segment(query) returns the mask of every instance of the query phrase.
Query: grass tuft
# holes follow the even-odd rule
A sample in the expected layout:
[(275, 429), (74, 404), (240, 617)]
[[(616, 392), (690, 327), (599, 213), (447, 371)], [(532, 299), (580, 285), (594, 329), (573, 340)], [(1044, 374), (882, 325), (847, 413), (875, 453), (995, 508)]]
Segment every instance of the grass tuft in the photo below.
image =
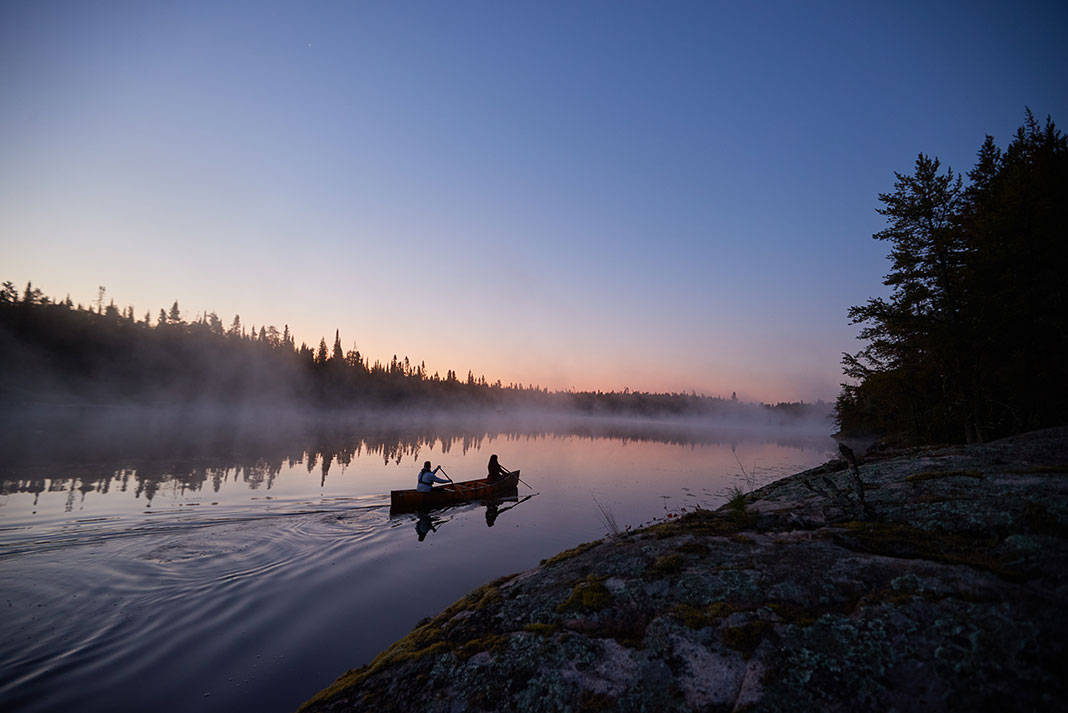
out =
[(726, 504), (726, 515), (729, 521), (740, 528), (750, 528), (755, 526), (757, 518), (756, 514), (748, 510), (746, 493), (738, 487), (734, 487), (729, 492), (729, 498)]
[(602, 524), (610, 535), (615, 536), (619, 535), (621, 531), (617, 524), (614, 514), (609, 508), (604, 505), (594, 497), (593, 499), (598, 509), (598, 516)]

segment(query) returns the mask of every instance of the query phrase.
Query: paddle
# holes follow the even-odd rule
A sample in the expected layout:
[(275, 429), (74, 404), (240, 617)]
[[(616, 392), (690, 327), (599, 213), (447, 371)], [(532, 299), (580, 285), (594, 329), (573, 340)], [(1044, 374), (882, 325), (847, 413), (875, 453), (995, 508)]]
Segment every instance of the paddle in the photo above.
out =
[[(527, 487), (532, 490), (533, 490), (532, 486), (530, 486), (527, 483), (517, 476), (517, 480), (522, 483)], [(514, 473), (511, 471), (506, 471), (510, 474)]]
[(518, 505), (535, 496), (532, 494), (527, 496), (526, 496), (514, 503), (506, 507), (498, 509), (498, 515), (508, 510), (512, 509)]
[(443, 468), (439, 464), (438, 468), (442, 474), (448, 479), (449, 483), (454, 486), (454, 490), (459, 488)]

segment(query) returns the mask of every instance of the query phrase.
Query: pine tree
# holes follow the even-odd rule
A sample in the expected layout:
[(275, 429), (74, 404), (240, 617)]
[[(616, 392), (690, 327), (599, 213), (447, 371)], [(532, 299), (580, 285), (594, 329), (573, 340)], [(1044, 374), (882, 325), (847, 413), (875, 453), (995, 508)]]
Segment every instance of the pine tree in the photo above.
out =
[(209, 329), (213, 334), (221, 335), (224, 334), (224, 329), (221, 320), (216, 313), (213, 311), (207, 315), (207, 321)]
[(978, 164), (972, 172), (966, 225), (976, 246), (967, 277), (982, 367), (974, 386), (984, 401), (983, 422), (992, 433), (1017, 432), (1060, 422), (1068, 395), (1068, 381), (1064, 378), (1063, 365), (1068, 358), (1068, 251), (1065, 247), (1065, 227), (1068, 221), (1068, 141), (1048, 117), (1043, 127), (1028, 110), (1025, 122), (1002, 155), (988, 137), (979, 153)]
[(338, 364), (344, 363), (344, 352), (340, 341), (339, 328), (335, 333), (335, 340), (332, 352), (332, 359)]
[(897, 175), (894, 192), (880, 195), (888, 227), (873, 237), (891, 242), (892, 268), (883, 282), (893, 290), (889, 299), (876, 298), (848, 310), (852, 322), (864, 325), (859, 337), (869, 343), (858, 354), (843, 354), (844, 373), (856, 383), (845, 384), (836, 404), (836, 416), (842, 428), (864, 427), (917, 440), (979, 440), (1061, 422), (1068, 383), (1063, 377), (1063, 365), (1068, 359), (1068, 250), (1064, 250), (1064, 228), (1068, 220), (1068, 142), (1049, 119), (1043, 128), (1028, 111), (1027, 120), (1003, 154), (988, 135), (980, 149), (966, 190), (959, 175), (940, 171), (939, 161), (920, 154), (912, 176)]
[(179, 308), (178, 301), (176, 300), (169, 311), (168, 318), (169, 323), (177, 325), (182, 323), (181, 313)]

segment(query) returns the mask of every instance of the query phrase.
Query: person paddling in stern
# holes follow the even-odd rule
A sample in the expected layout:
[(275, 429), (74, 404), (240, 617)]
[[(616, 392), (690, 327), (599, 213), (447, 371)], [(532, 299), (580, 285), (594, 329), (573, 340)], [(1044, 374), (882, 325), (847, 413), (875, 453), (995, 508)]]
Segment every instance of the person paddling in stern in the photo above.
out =
[(495, 454), (490, 457), (488, 465), (488, 469), (487, 484), (491, 484), (512, 473), (499, 464), (498, 460), (498, 456)]
[(418, 484), (416, 490), (419, 492), (432, 492), (434, 482), (443, 483), (451, 482), (448, 480), (437, 477), (436, 473), (441, 469), (440, 465), (435, 468), (431, 469), (431, 461), (426, 461), (418, 476)]

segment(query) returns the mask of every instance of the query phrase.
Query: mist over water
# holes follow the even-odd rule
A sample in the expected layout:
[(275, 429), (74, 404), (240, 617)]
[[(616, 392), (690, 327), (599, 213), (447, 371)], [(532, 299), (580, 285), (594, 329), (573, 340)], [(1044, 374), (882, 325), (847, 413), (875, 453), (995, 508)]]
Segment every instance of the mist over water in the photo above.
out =
[(568, 409), (503, 408), (468, 408), (312, 409), (291, 404), (265, 404), (254, 400), (229, 403), (149, 404), (9, 404), (0, 411), (0, 447), (6, 458), (0, 469), (24, 462), (110, 460), (117, 457), (203, 456), (220, 458), (283, 453), (300, 458), (305, 451), (341, 453), (357, 444), (389, 450), (417, 447), (438, 441), (445, 448), (494, 436), (525, 436), (570, 434), (636, 440), (657, 440), (676, 443), (717, 443), (751, 438), (800, 439), (825, 436), (833, 429), (829, 406), (822, 410), (808, 405), (803, 413), (772, 412), (756, 404), (735, 404), (730, 411), (715, 415), (680, 417), (637, 417), (632, 414), (613, 416)]
[[(543, 414), (451, 414), (417, 420), (410, 414), (350, 414), (332, 421), (251, 413), (247, 421), (209, 417), (197, 422), (170, 414), (134, 411), (72, 414), (67, 423), (24, 429), (19, 439), (7, 437), (0, 481), (0, 574), (7, 609), (0, 623), (0, 707), (32, 711), (216, 710), (244, 708), (289, 711), (346, 670), (365, 663), (415, 624), (487, 580), (528, 568), (568, 547), (606, 535), (597, 502), (608, 509), (622, 528), (698, 507), (718, 507), (732, 486), (747, 489), (826, 460), (834, 447), (824, 428), (759, 429), (686, 422), (578, 418), (550, 419)], [(497, 505), (471, 504), (426, 514), (430, 529), (419, 539), (419, 515), (389, 515), (389, 490), (413, 487), (420, 463), (429, 459), (457, 480), (483, 477), (490, 452), (524, 475), (518, 496)]]

